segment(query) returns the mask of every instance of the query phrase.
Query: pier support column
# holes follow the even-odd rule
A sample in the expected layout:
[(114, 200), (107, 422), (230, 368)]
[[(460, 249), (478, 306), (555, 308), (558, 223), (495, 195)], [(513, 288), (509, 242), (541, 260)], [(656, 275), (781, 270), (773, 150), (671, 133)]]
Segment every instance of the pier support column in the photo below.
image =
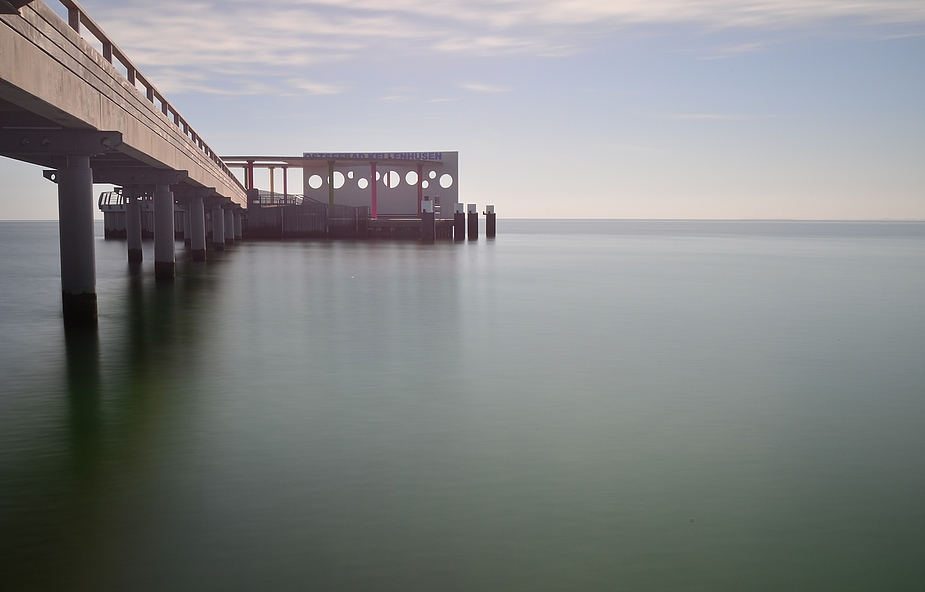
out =
[(190, 217), (191, 251), (193, 261), (204, 261), (206, 257), (205, 228), (205, 219), (203, 201), (201, 197), (194, 197), (190, 205)]
[(123, 191), (126, 197), (126, 232), (128, 255), (128, 261), (131, 263), (138, 263), (143, 260), (142, 243), (141, 206), (139, 199), (139, 190), (133, 187), (123, 187)]
[(191, 221), (190, 217), (191, 209), (191, 205), (187, 204), (183, 214), (183, 219), (184, 245), (191, 245)]
[(485, 213), (486, 219), (486, 238), (495, 238), (496, 234), (496, 216), (494, 210), (494, 205), (487, 205)]
[(234, 213), (234, 237), (235, 241), (239, 241), (243, 239), (243, 231), (242, 218), (243, 216), (241, 210), (236, 210)]
[(225, 247), (224, 236), (225, 236), (224, 223), (224, 213), (221, 206), (214, 206), (212, 210), (212, 238), (213, 248), (217, 251), (224, 251)]
[(58, 191), (60, 252), (63, 314), (65, 325), (96, 325), (98, 315), (95, 276), (94, 212), (93, 181), (88, 155), (66, 156), (67, 166), (58, 169), (56, 178)]
[(468, 240), (477, 240), (479, 231), (478, 224), (478, 219), (477, 204), (467, 204), (468, 212)]
[(173, 279), (175, 275), (175, 240), (174, 217), (174, 197), (169, 185), (157, 184), (153, 194), (155, 226), (154, 230), (155, 264), (155, 278), (161, 280)]
[(224, 230), (225, 244), (229, 246), (233, 245), (235, 237), (234, 232), (234, 211), (229, 209), (224, 211)]

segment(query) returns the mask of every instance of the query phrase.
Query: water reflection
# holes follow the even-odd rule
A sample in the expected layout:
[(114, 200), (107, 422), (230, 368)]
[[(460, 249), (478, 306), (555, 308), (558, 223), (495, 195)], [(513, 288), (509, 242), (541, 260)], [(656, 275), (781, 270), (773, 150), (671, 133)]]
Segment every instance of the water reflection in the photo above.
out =
[(75, 473), (81, 476), (91, 471), (99, 452), (102, 421), (100, 410), (101, 389), (99, 332), (96, 326), (90, 327), (65, 327), (66, 368), (70, 437), (70, 448)]
[[(108, 284), (119, 292), (101, 295), (115, 315), (103, 319), (98, 328), (70, 327), (63, 331), (60, 381), (48, 380), (44, 391), (27, 395), (44, 402), (31, 406), (33, 416), (58, 417), (58, 422), (24, 418), (38, 425), (16, 441), (17, 449), (2, 452), (3, 489), (0, 493), (0, 568), (6, 589), (21, 590), (99, 589), (115, 587), (107, 581), (128, 552), (113, 541), (131, 538), (124, 519), (135, 514), (144, 497), (143, 483), (152, 479), (151, 463), (180, 414), (182, 388), (194, 368), (188, 361), (202, 345), (202, 327), (208, 326), (212, 310), (200, 304), (214, 290), (218, 276), (214, 270), (190, 268), (174, 283), (157, 282), (136, 265), (130, 267), (122, 280)], [(54, 366), (36, 364), (34, 384), (40, 384), (39, 373), (54, 376)]]

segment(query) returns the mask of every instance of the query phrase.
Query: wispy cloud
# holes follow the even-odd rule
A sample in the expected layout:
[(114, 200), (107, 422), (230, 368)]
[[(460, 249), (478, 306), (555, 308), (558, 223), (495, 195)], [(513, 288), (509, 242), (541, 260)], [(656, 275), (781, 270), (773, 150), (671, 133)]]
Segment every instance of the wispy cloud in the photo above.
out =
[(333, 95), (343, 93), (347, 88), (344, 84), (323, 83), (304, 79), (294, 78), (286, 80), (287, 85), (292, 88), (303, 92), (303, 94), (316, 95)]
[(704, 59), (712, 60), (732, 58), (739, 55), (766, 50), (771, 46), (766, 42), (751, 42), (725, 47), (721, 47), (712, 54), (708, 54)]
[(684, 120), (695, 121), (748, 121), (764, 119), (768, 119), (768, 116), (749, 114), (725, 113), (668, 113), (664, 114), (653, 114), (649, 116), (658, 119)]
[[(320, 67), (363, 57), (388, 55), (402, 57), (430, 54), (495, 56), (500, 55), (562, 56), (583, 52), (590, 40), (643, 25), (685, 24), (706, 29), (799, 27), (827, 22), (868, 26), (896, 25), (921, 29), (925, 26), (925, 2), (914, 0), (445, 0), (237, 0), (160, 0), (155, 10), (144, 0), (84, 0), (83, 4), (139, 66), (155, 70), (156, 80), (169, 79), (175, 90), (223, 93), (258, 89), (254, 80), (274, 79), (267, 85), (280, 94), (297, 89), (313, 95), (327, 95), (345, 91), (345, 85), (306, 74)], [(722, 55), (755, 50), (754, 43), (721, 50)], [(312, 81), (287, 87), (285, 80), (302, 78)], [(195, 75), (177, 76), (169, 72), (199, 70)]]
[(464, 83), (459, 85), (462, 88), (473, 92), (488, 93), (501, 93), (510, 92), (511, 89), (501, 86), (476, 83)]

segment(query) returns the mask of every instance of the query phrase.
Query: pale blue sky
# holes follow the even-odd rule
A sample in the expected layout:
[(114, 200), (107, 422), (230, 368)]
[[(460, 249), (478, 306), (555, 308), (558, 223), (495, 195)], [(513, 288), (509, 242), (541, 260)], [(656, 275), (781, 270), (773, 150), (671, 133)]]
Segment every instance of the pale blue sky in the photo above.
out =
[[(734, 0), (551, 0), (463, 1), (383, 0), (158, 2), (85, 0), (81, 3), (216, 150), (224, 154), (299, 154), (305, 151), (460, 151), (460, 189), (463, 202), (494, 205), (503, 217), (925, 219), (925, 1)], [(55, 187), (42, 179), (39, 168), (3, 160), (0, 167), (6, 185), (0, 198), (0, 218), (46, 219), (56, 217)], [(291, 185), (299, 189), (301, 177), (293, 174)]]

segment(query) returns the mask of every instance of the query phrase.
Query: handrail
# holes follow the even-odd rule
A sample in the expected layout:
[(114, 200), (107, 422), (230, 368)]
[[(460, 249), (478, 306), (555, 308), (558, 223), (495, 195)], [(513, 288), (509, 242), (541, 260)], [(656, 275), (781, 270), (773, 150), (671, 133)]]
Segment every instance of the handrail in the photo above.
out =
[(68, 25), (80, 35), (81, 24), (102, 44), (102, 57), (112, 65), (115, 59), (126, 69), (126, 79), (136, 90), (139, 82), (145, 90), (144, 95), (155, 107), (159, 102), (161, 112), (170, 121), (204, 154), (218, 166), (241, 190), (245, 190), (243, 185), (219, 156), (209, 147), (175, 108), (168, 102), (164, 96), (138, 69), (122, 50), (106, 35), (102, 29), (86, 12), (76, 0), (58, 0), (68, 11)]
[(305, 197), (301, 194), (271, 192), (264, 190), (258, 190), (258, 201), (252, 203), (263, 205), (301, 205), (305, 200), (316, 201)]

